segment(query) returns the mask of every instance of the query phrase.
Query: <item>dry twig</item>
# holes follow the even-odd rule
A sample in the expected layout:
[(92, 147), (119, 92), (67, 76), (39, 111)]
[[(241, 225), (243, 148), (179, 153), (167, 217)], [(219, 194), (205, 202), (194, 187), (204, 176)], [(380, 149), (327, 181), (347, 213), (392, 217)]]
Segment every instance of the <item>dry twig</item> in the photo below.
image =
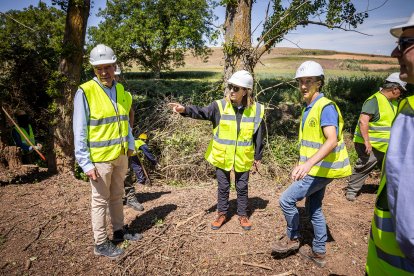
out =
[(176, 228), (177, 228), (187, 223), (193, 219), (197, 217), (206, 213), (206, 211), (203, 211), (199, 213), (192, 216), (185, 220), (186, 221), (179, 222), (176, 224)]
[(273, 270), (272, 268), (262, 265), (253, 263), (249, 263), (247, 262), (241, 261), (241, 264), (244, 265), (255, 267), (262, 268), (268, 270)]

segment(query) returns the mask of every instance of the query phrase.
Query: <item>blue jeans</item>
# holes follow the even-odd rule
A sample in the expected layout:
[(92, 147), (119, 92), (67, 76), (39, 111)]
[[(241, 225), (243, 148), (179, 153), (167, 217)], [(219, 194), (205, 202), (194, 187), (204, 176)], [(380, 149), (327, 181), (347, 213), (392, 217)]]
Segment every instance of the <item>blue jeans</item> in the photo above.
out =
[(319, 177), (315, 177), (307, 175), (302, 179), (293, 183), (284, 191), (279, 200), (279, 203), (287, 222), (287, 236), (291, 239), (295, 239), (299, 237), (299, 213), (295, 203), (306, 197), (305, 208), (311, 219), (314, 231), (314, 238), (312, 244), (313, 251), (319, 253), (326, 253), (325, 246), (327, 238), (326, 222), (322, 210), (322, 201), (324, 197), (326, 186), (334, 179)]

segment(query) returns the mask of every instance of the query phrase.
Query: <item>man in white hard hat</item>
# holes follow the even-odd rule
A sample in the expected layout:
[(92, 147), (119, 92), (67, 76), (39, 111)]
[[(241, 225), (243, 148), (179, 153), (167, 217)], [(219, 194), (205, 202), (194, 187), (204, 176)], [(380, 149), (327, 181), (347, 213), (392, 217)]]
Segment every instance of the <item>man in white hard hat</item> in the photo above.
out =
[[(272, 253), (276, 255), (282, 254), (284, 256), (299, 249), (299, 254), (321, 267), (325, 266), (327, 232), (325, 219), (322, 210), (322, 201), (324, 197), (326, 186), (336, 178), (345, 177), (351, 175), (351, 168), (343, 137), (343, 118), (337, 105), (325, 97), (321, 90), (324, 84), (324, 71), (319, 63), (312, 61), (306, 61), (300, 65), (296, 72), (295, 78), (306, 105), (303, 111), (299, 131), (300, 154), (299, 165), (294, 168), (291, 174), (293, 182), (281, 195), (279, 202), (287, 223), (286, 235), (276, 241), (272, 247)], [(314, 234), (312, 248), (307, 245), (300, 247), (299, 214), (296, 203), (306, 197), (305, 205), (313, 226)]]
[[(139, 234), (132, 234), (124, 231), (124, 222), (122, 198), (124, 191), (124, 180), (128, 164), (127, 155), (133, 154), (134, 146), (134, 139), (129, 122), (128, 115), (132, 100), (124, 90), (123, 86), (115, 81), (116, 57), (112, 49), (105, 45), (100, 44), (91, 50), (89, 61), (93, 67), (96, 76), (91, 80), (80, 85), (74, 100), (73, 128), (74, 134), (75, 156), (78, 163), (90, 180), (92, 192), (91, 212), (93, 233), (95, 242), (94, 251), (95, 255), (101, 255), (111, 258), (115, 258), (124, 252), (112, 242), (118, 242), (125, 239), (137, 240), (143, 237)], [(107, 209), (109, 209), (113, 231), (113, 241), (108, 240), (106, 225), (106, 217)]]
[(253, 77), (247, 70), (242, 70), (234, 73), (227, 82), (227, 90), (224, 99), (216, 100), (206, 107), (200, 107), (192, 105), (188, 106), (184, 106), (178, 103), (170, 103), (173, 111), (195, 119), (210, 120), (213, 125), (213, 137), (206, 152), (205, 157), (207, 161), (216, 167), (216, 173), (218, 184), (218, 197), (217, 210), (218, 214), (216, 218), (211, 224), (211, 229), (217, 230), (226, 222), (228, 218), (230, 183), (230, 173), (233, 169), (235, 173), (235, 182), (237, 194), (237, 213), (239, 217), (240, 226), (245, 230), (251, 230), (252, 224), (248, 218), (248, 182), (250, 169), (253, 165), (257, 168), (262, 157), (263, 145), (263, 124), (264, 106), (254, 101), (252, 94), (253, 84)]
[[(366, 275), (414, 275), (414, 221), (413, 217), (414, 203), (414, 117), (414, 96), (409, 96), (401, 101), (398, 107), (397, 115), (392, 125), (390, 139), (385, 157), (379, 189), (377, 195), (368, 245), (368, 253), (366, 267)], [(391, 28), (390, 33), (398, 39), (398, 44), (391, 55), (399, 60), (400, 68), (400, 79), (414, 85), (414, 12), (407, 23)]]
[(370, 172), (374, 170), (377, 165), (382, 166), (382, 161), (387, 148), (390, 135), (391, 126), (396, 114), (399, 99), (401, 95), (406, 89), (406, 83), (399, 79), (399, 73), (392, 73), (387, 77), (383, 86), (380, 90), (371, 96), (364, 102), (357, 126), (354, 135), (354, 140), (355, 149), (358, 155), (358, 159), (355, 165), (346, 190), (346, 199), (353, 202), (364, 184)]

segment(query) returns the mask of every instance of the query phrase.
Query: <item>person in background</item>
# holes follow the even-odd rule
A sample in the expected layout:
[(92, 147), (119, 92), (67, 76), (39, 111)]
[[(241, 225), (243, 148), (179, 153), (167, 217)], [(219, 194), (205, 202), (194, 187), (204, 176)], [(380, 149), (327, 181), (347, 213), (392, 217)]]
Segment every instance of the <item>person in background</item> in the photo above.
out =
[(406, 91), (406, 82), (401, 81), (399, 77), (399, 73), (393, 73), (387, 77), (383, 86), (380, 90), (371, 96), (364, 102), (357, 126), (354, 135), (354, 143), (358, 158), (348, 184), (346, 191), (346, 199), (353, 202), (364, 184), (366, 179), (371, 171), (375, 169), (376, 165), (382, 166), (382, 161), (388, 145), (391, 126), (397, 111), (398, 101), (403, 91)]
[[(136, 196), (134, 184), (132, 177), (133, 171), (131, 165), (131, 155), (128, 158), (128, 168), (125, 179), (124, 184), (124, 192), (126, 200), (126, 205), (132, 208), (136, 211), (144, 211), (144, 207), (138, 200)], [(132, 94), (125, 90), (129, 105), (128, 113), (129, 115), (129, 122), (131, 129), (133, 129), (134, 123), (135, 114), (133, 104)], [(117, 64), (115, 72), (115, 81), (119, 82), (122, 72), (119, 66)]]
[(253, 85), (253, 77), (248, 71), (242, 70), (234, 73), (227, 82), (227, 90), (224, 99), (216, 100), (206, 107), (200, 107), (192, 105), (188, 106), (184, 106), (178, 103), (170, 103), (173, 111), (192, 118), (211, 121), (213, 125), (213, 138), (210, 142), (205, 157), (207, 161), (216, 167), (216, 175), (218, 183), (218, 198), (217, 209), (218, 213), (217, 217), (211, 224), (211, 229), (217, 230), (226, 222), (229, 205), (230, 179), (230, 173), (234, 168), (235, 176), (235, 183), (237, 194), (237, 213), (239, 217), (239, 222), (243, 230), (251, 230), (252, 224), (248, 218), (248, 188), (249, 172), (254, 164), (256, 171), (262, 157), (263, 145), (263, 126), (264, 106), (254, 101), (252, 93)]
[[(114, 258), (124, 253), (123, 249), (117, 247), (114, 243), (120, 242), (124, 240), (138, 240), (143, 237), (139, 233), (127, 233), (124, 228), (124, 221), (122, 197), (124, 193), (124, 180), (128, 165), (127, 155), (131, 155), (134, 149), (134, 142), (128, 116), (131, 104), (129, 97), (121, 84), (115, 81), (116, 57), (112, 49), (106, 45), (100, 44), (91, 50), (89, 60), (94, 70), (96, 77), (89, 81), (80, 85), (74, 99), (73, 128), (76, 160), (85, 173), (89, 177), (92, 191), (91, 208), (92, 227), (95, 241), (94, 254)], [(113, 232), (113, 241), (109, 240), (107, 236), (106, 221), (107, 210), (109, 210)]]
[(149, 147), (146, 143), (148, 139), (148, 137), (146, 133), (141, 133), (138, 138), (138, 139), (135, 140), (135, 150), (134, 154), (131, 158), (131, 166), (136, 176), (138, 184), (142, 184), (142, 185), (146, 184), (147, 180), (142, 164), (140, 164), (144, 161), (138, 157), (141, 153), (150, 162), (153, 166), (157, 166), (157, 161), (155, 157), (150, 151)]
[[(414, 177), (414, 96), (409, 96), (400, 102), (395, 120), (392, 125), (389, 144), (385, 155), (379, 189), (377, 193), (368, 246), (368, 252), (366, 266), (366, 273), (371, 276), (382, 275), (414, 275), (414, 221), (413, 217), (414, 203), (414, 187), (413, 183)], [(414, 85), (414, 12), (407, 23), (391, 28), (390, 33), (398, 39), (397, 46), (390, 56), (397, 58), (400, 66), (400, 79)]]
[(34, 146), (34, 147), (29, 144), (26, 140), (23, 135), (22, 136), (15, 126), (12, 131), (12, 137), (15, 145), (21, 148), (23, 152), (22, 160), (24, 164), (29, 164), (33, 163), (34, 159), (33, 153), (34, 149), (41, 151), (42, 147), (42, 144), (36, 142), (34, 132), (32, 127), (30, 123), (29, 117), (24, 110), (19, 110), (15, 112), (15, 117), (18, 125), (20, 129), (30, 141)]
[[(325, 266), (326, 262), (325, 257), (326, 253), (327, 229), (326, 222), (322, 210), (322, 203), (327, 185), (337, 178), (345, 177), (351, 175), (351, 168), (343, 137), (343, 128), (344, 122), (340, 110), (334, 102), (325, 97), (321, 90), (324, 84), (324, 72), (322, 67), (319, 63), (312, 61), (306, 61), (300, 65), (296, 72), (295, 78), (298, 82), (299, 89), (306, 104), (302, 114), (299, 132), (300, 154), (299, 165), (294, 168), (291, 174), (293, 182), (280, 196), (279, 202), (287, 223), (286, 235), (276, 241), (272, 247), (272, 253), (285, 255), (298, 249), (301, 256), (312, 261), (320, 267)], [(299, 214), (296, 203), (306, 197), (305, 208), (310, 217), (314, 232), (312, 248), (307, 245), (300, 247)]]

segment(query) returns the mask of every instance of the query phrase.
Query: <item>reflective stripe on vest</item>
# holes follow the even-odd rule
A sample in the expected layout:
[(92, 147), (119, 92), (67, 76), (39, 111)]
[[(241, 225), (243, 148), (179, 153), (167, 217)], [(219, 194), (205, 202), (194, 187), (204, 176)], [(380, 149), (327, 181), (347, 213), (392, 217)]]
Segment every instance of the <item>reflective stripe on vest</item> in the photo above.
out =
[(251, 107), (245, 109), (240, 122), (240, 130), (237, 136), (237, 125), (236, 116), (232, 104), (227, 102), (225, 99), (215, 101), (218, 105), (221, 117), (218, 125), (213, 131), (213, 138), (210, 143), (205, 154), (206, 160), (213, 165), (224, 170), (229, 171), (234, 167), (236, 172), (242, 172), (249, 171), (254, 161), (254, 151), (253, 136), (258, 129), (264, 114), (264, 106), (258, 103), (254, 103)]
[[(35, 144), (35, 140), (33, 131), (31, 126), (30, 124), (28, 125), (29, 131), (29, 135), (27, 132), (24, 127), (19, 127), (19, 128), (26, 136), (30, 141), (33, 144)], [(17, 129), (17, 127), (15, 127), (16, 132), (19, 134), (21, 142), (25, 145), (29, 147), (31, 147), (30, 146), (24, 137)]]
[(324, 97), (318, 99), (310, 110), (303, 127), (302, 126), (302, 119), (301, 122), (299, 132), (300, 154), (299, 162), (304, 163), (315, 154), (322, 146), (326, 140), (320, 125), (321, 114), (324, 107), (330, 104), (334, 105), (338, 113), (339, 120), (338, 131), (338, 145), (322, 160), (313, 166), (308, 174), (312, 176), (331, 178), (339, 178), (348, 176), (352, 173), (347, 151), (344, 143), (342, 130), (344, 122), (340, 111), (336, 104), (330, 100)]
[[(374, 217), (371, 224), (371, 228), (367, 259), (366, 268), (368, 275), (414, 275), (414, 263), (405, 258), (404, 254), (401, 250), (396, 238), (394, 223), (388, 208), (387, 194), (386, 193), (387, 177), (385, 171), (385, 162), (382, 171), (381, 179), (374, 211)], [(411, 107), (410, 113), (414, 113), (414, 97), (409, 97), (401, 102), (397, 112), (399, 112), (405, 108)]]
[(128, 148), (128, 143), (127, 139), (129, 128), (129, 119), (128, 114), (130, 109), (131, 103), (126, 92), (121, 84), (116, 84), (116, 101), (117, 111), (110, 98), (95, 80), (91, 80), (79, 86), (84, 93), (87, 100), (89, 109), (88, 128), (88, 133), (87, 140), (90, 153), (91, 162), (103, 162), (116, 159), (121, 153), (125, 154)]
[[(374, 122), (369, 122), (368, 131), (369, 139), (373, 148), (385, 153), (388, 146), (390, 135), (391, 126), (396, 114), (397, 106), (397, 102), (392, 100), (391, 105), (386, 97), (382, 93), (378, 92), (368, 98), (365, 102), (375, 97), (377, 99), (380, 117), (378, 121)], [(359, 122), (358, 123), (355, 130), (354, 137), (353, 141), (355, 142), (364, 144), (364, 140), (360, 131)]]

